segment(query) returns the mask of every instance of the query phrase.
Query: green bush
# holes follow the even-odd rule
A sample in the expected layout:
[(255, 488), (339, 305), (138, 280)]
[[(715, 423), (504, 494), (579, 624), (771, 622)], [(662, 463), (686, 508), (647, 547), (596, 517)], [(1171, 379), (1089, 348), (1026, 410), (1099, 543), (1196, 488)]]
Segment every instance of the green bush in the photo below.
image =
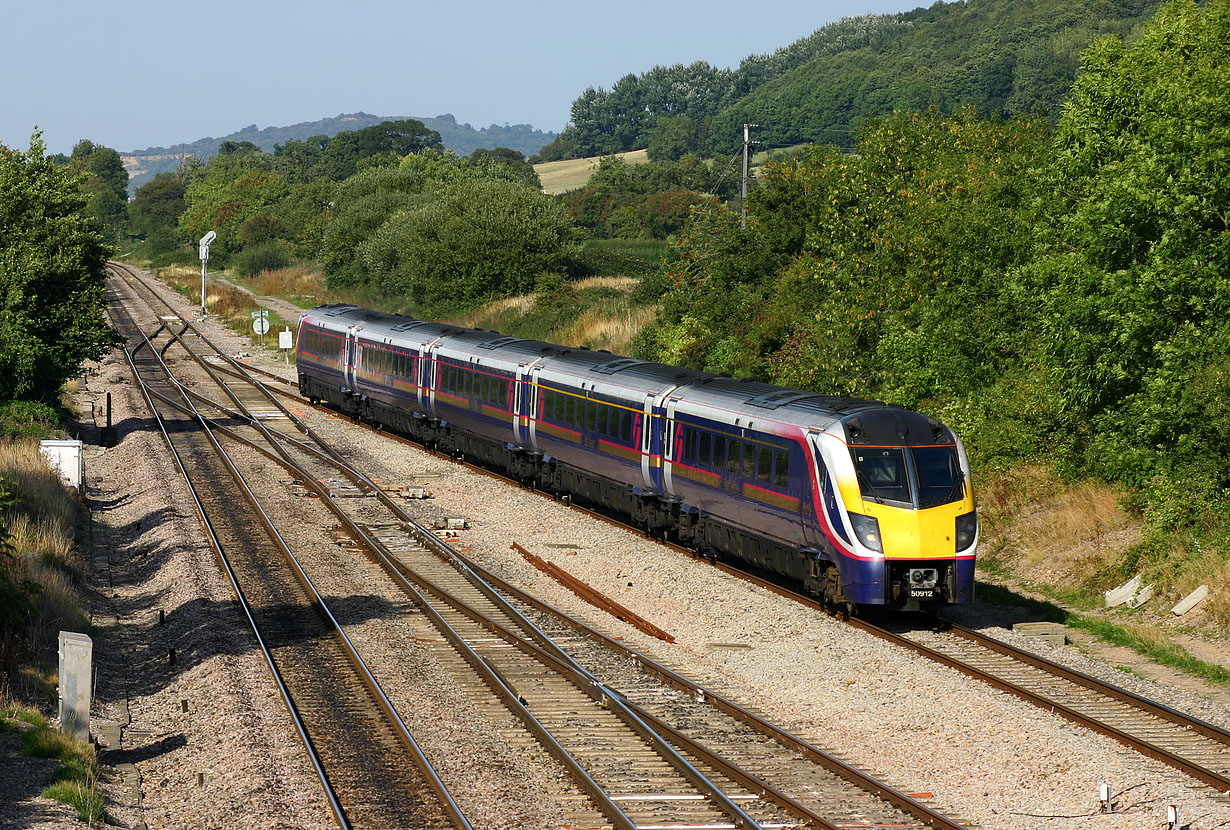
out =
[(240, 256), (239, 267), (240, 273), (248, 278), (265, 271), (269, 271), (287, 267), (291, 264), (291, 258), (282, 244), (276, 241), (270, 240), (245, 249)]
[(58, 413), (54, 408), (45, 404), (31, 401), (16, 400), (0, 404), (0, 437), (11, 438), (29, 438), (45, 440), (63, 436)]

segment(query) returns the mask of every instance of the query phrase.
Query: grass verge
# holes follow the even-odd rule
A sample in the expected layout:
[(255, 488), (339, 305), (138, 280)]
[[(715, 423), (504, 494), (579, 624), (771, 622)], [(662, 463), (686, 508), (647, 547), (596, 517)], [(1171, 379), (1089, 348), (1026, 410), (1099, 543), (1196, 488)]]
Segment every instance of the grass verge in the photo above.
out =
[(1230, 687), (1230, 669), (1195, 657), (1180, 646), (1166, 639), (1164, 635), (1148, 627), (1130, 624), (1121, 625), (1103, 618), (1073, 613), (1068, 615), (1066, 622), (1070, 626), (1082, 629), (1113, 645), (1131, 649), (1157, 663), (1222, 686)]
[(42, 796), (68, 804), (75, 809), (79, 818), (91, 825), (103, 824), (106, 820), (103, 798), (97, 788), (98, 762), (94, 747), (80, 742), (52, 727), (44, 716), (29, 707), (10, 705), (0, 709), (0, 730), (21, 730), (21, 751), (24, 755), (58, 760), (59, 764), (53, 775), (53, 781), (42, 791)]
[[(979, 602), (1022, 608), (1040, 620), (1061, 623), (1090, 633), (1109, 645), (1127, 648), (1156, 663), (1215, 684), (1230, 687), (1230, 669), (1194, 656), (1181, 646), (1168, 639), (1164, 633), (1150, 627), (1134, 623), (1122, 624), (1100, 617), (1071, 611), (1052, 602), (1025, 597), (1005, 587), (989, 583), (979, 582), (976, 589)], [(1138, 676), (1139, 671), (1129, 670)]]

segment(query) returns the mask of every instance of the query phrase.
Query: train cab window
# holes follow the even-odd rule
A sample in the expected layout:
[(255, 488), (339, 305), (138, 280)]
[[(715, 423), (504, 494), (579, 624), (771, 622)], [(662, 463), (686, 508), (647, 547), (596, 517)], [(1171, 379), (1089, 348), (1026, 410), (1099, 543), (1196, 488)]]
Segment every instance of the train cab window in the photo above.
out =
[(789, 484), (789, 454), (785, 451), (777, 450), (774, 454), (774, 485), (783, 490), (787, 488)]
[(852, 447), (851, 450), (862, 495), (866, 499), (879, 502), (892, 502), (906, 504), (912, 504), (908, 475), (903, 449), (899, 448)]
[(910, 450), (916, 472), (918, 483), (918, 506), (925, 508), (957, 501), (964, 497), (964, 478), (954, 446), (937, 446), (935, 447), (914, 447)]

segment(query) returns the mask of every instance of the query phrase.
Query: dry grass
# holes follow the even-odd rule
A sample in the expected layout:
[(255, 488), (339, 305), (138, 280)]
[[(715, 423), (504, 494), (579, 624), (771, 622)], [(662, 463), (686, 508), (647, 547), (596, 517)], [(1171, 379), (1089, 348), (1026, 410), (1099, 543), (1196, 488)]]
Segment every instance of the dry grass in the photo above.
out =
[(26, 636), (27, 647), (37, 658), (45, 660), (54, 657), (58, 632), (62, 630), (85, 630), (89, 621), (83, 610), (79, 592), (85, 573), (85, 564), (76, 545), (76, 527), (81, 514), (81, 504), (76, 492), (64, 486), (40, 454), (37, 440), (0, 441), (0, 474), (14, 497), (2, 520), (17, 558), (11, 563), (12, 575), (18, 580), (29, 580), (41, 586), (33, 598), (33, 615)]
[[(584, 186), (597, 168), (602, 157), (585, 158), (541, 163), (534, 166), (542, 184), (544, 193), (555, 195), (579, 188)], [(646, 149), (614, 154), (630, 164), (646, 164), (648, 160)]]
[(570, 284), (575, 290), (582, 291), (589, 289), (613, 289), (626, 292), (632, 291), (639, 284), (639, 278), (623, 276), (594, 276), (575, 281)]
[(252, 281), (251, 286), (258, 294), (283, 298), (307, 308), (317, 304), (334, 301), (324, 283), (324, 275), (320, 270), (297, 266), (259, 273)]
[(1177, 546), (1170, 552), (1169, 561), (1182, 563), (1181, 569), (1174, 577), (1174, 583), (1167, 592), (1168, 597), (1176, 601), (1188, 595), (1201, 585), (1208, 585), (1209, 594), (1203, 605), (1208, 614), (1221, 626), (1230, 628), (1230, 559), (1224, 551), (1216, 549), (1203, 549), (1193, 552)]
[(1141, 523), (1121, 506), (1121, 493), (1106, 484), (1091, 481), (1069, 484), (1061, 482), (1042, 466), (1024, 466), (984, 483), (979, 492), (983, 510), (984, 549), (989, 559), (1010, 567), (1015, 572), (1058, 587), (1075, 588), (1085, 585), (1098, 573), (1104, 571), (1141, 537)]
[(606, 309), (594, 309), (583, 312), (572, 326), (564, 331), (561, 340), (565, 345), (582, 346), (593, 349), (605, 349), (617, 354), (628, 354), (633, 337), (656, 316), (656, 308), (651, 306), (624, 308), (613, 316)]
[(535, 295), (529, 294), (499, 299), (487, 303), (483, 308), (457, 318), (457, 324), (469, 327), (477, 327), (482, 323), (513, 316), (523, 316), (533, 308), (535, 301)]

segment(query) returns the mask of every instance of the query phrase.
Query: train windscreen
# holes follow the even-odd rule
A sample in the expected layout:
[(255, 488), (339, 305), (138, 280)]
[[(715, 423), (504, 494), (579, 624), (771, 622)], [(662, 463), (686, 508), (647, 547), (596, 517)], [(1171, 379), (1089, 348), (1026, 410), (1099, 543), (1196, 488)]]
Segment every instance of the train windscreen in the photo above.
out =
[(851, 448), (862, 497), (869, 501), (926, 508), (949, 503), (961, 499), (964, 494), (964, 481), (955, 448), (951, 446), (916, 446), (908, 449), (896, 447), (863, 447)]
[(860, 447), (852, 450), (860, 488), (863, 498), (870, 501), (885, 502), (912, 505), (908, 471), (903, 449), (892, 447)]
[(955, 448), (950, 446), (926, 446), (910, 448), (918, 480), (918, 504), (920, 508), (932, 507), (960, 500), (964, 495), (964, 478), (960, 467)]

